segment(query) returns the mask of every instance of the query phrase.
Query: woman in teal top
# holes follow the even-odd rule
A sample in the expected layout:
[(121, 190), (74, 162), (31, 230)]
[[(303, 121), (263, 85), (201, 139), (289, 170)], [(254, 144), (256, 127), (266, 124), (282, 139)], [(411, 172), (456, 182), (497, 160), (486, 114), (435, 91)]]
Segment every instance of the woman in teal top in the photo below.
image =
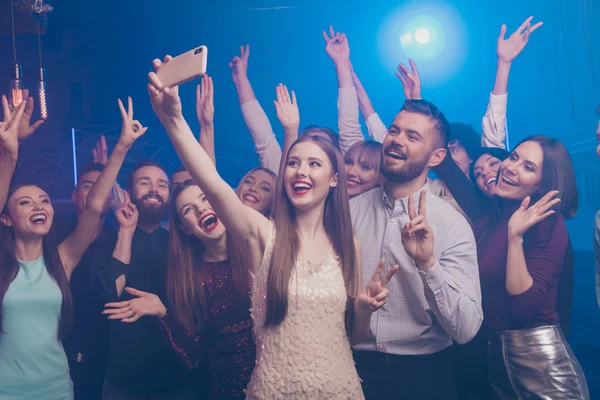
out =
[(61, 340), (69, 330), (72, 320), (72, 307), (69, 288), (69, 279), (83, 254), (94, 239), (103, 214), (107, 208), (109, 196), (126, 153), (136, 139), (146, 131), (138, 121), (133, 120), (131, 98), (127, 113), (119, 100), (123, 120), (123, 127), (120, 139), (107, 164), (88, 194), (85, 208), (73, 233), (57, 247), (52, 230), (54, 212), (49, 196), (40, 187), (33, 185), (20, 185), (8, 190), (18, 157), (19, 137), (27, 126), (21, 121), (26, 105), (25, 101), (11, 116), (6, 97), (2, 96), (4, 119), (0, 124), (0, 208), (4, 210), (0, 216), (0, 400), (50, 399), (54, 400), (73, 399), (73, 393), (67, 359), (62, 346)]

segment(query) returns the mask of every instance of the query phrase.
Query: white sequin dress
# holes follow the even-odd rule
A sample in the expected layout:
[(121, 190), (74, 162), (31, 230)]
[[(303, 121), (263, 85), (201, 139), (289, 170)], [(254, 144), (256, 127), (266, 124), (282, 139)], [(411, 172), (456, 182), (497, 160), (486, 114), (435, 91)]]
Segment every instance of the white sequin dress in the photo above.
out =
[(299, 260), (290, 282), (289, 301), (286, 318), (279, 326), (264, 328), (266, 313), (266, 291), (269, 266), (273, 249), (274, 233), (271, 233), (260, 269), (254, 278), (251, 310), (257, 348), (257, 359), (251, 380), (246, 391), (247, 399), (273, 400), (278, 399), (304, 399), (308, 400), (331, 399), (349, 400), (364, 399), (359, 377), (356, 370), (345, 326), (346, 295), (343, 277), (338, 260), (330, 251), (326, 259), (318, 264)]

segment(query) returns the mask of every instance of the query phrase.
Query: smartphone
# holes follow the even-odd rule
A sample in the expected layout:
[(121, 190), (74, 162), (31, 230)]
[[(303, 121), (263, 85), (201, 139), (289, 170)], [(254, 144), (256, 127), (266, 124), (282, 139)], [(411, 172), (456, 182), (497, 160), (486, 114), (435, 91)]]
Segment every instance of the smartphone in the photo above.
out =
[(207, 56), (208, 50), (206, 46), (200, 46), (176, 57), (166, 64), (162, 65), (157, 72), (157, 76), (164, 87), (173, 87), (182, 84), (205, 74), (207, 67)]

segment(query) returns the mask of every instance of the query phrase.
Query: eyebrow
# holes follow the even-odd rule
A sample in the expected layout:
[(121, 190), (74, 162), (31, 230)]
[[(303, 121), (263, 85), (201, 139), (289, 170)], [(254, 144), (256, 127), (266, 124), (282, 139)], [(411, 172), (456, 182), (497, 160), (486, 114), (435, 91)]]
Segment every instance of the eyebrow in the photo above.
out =
[(398, 126), (394, 124), (392, 124), (388, 130), (394, 129), (396, 130), (400, 130), (402, 129)]
[(309, 159), (308, 157), (309, 161), (317, 161), (323, 163), (323, 162), (320, 158), (314, 157), (309, 157)]
[[(142, 180), (146, 180), (151, 181), (151, 178), (146, 176), (145, 176), (137, 179), (136, 182), (137, 183)], [(163, 179), (159, 179), (157, 180), (161, 183), (166, 183), (168, 186), (169, 182), (170, 181)]]
[(263, 180), (259, 182), (262, 183), (263, 183), (267, 185), (272, 188), (272, 186), (270, 182)]
[(407, 132), (413, 134), (417, 135), (419, 138), (423, 138), (421, 134), (417, 131), (412, 129), (407, 129)]
[[(537, 169), (539, 168), (537, 164), (531, 160), (523, 159), (523, 162), (526, 164), (530, 164), (528, 165), (532, 166)], [(511, 153), (516, 155), (518, 159), (521, 159), (521, 157), (517, 151), (515, 150)]]
[[(18, 201), (22, 199), (29, 199), (33, 200), (33, 197), (31, 196), (22, 196), (16, 199), (16, 201)], [(40, 199), (45, 198), (49, 198), (49, 195), (45, 194), (43, 194), (39, 196)]]

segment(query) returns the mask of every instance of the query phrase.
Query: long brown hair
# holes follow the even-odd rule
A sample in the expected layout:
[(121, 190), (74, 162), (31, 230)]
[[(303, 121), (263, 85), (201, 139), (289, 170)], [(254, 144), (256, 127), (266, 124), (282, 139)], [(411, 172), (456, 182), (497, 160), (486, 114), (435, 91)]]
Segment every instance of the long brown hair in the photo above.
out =
[[(59, 340), (67, 336), (73, 324), (73, 305), (69, 281), (66, 275), (65, 270), (59, 255), (53, 225), (52, 225), (49, 232), (43, 237), (42, 241), (43, 255), (46, 269), (58, 286), (62, 293), (61, 312), (58, 333), (57, 333)], [(0, 334), (4, 333), (2, 321), (2, 304), (6, 293), (10, 285), (16, 277), (19, 271), (19, 263), (16, 257), (15, 246), (15, 239), (14, 230), (10, 227), (0, 224)], [(9, 191), (7, 198), (9, 200), (19, 188), (30, 186), (39, 186), (31, 184), (23, 184), (12, 187)], [(2, 212), (3, 215), (8, 215), (8, 201)]]
[[(354, 301), (358, 293), (360, 284), (358, 266), (347, 193), (345, 168), (341, 154), (328, 140), (321, 137), (302, 136), (292, 145), (287, 157), (298, 143), (307, 142), (313, 143), (322, 149), (327, 155), (332, 166), (333, 173), (339, 174), (337, 187), (331, 188), (325, 201), (323, 221), (326, 233), (333, 246), (334, 251), (339, 258), (347, 295), (346, 320), (347, 333), (351, 333), (354, 314)], [(300, 241), (297, 230), (295, 209), (288, 197), (284, 185), (284, 174), (279, 175), (274, 200), (275, 242), (273, 255), (270, 263), (267, 284), (267, 311), (264, 326), (277, 326), (285, 319), (287, 312), (290, 280), (297, 261), (300, 247)]]
[[(183, 184), (176, 186), (171, 196), (170, 211), (169, 256), (167, 279), (167, 296), (169, 312), (173, 314), (176, 320), (191, 332), (197, 332), (201, 330), (207, 315), (207, 302), (203, 284), (204, 280), (199, 267), (203, 262), (203, 256), (205, 249), (204, 243), (194, 236), (184, 233), (181, 228), (182, 222), (176, 204), (177, 199), (185, 189), (195, 184), (191, 181), (187, 181)], [(238, 291), (248, 291), (248, 281), (247, 268), (240, 253), (240, 247), (233, 242), (228, 232), (227, 234), (227, 250), (232, 270), (233, 280)]]

